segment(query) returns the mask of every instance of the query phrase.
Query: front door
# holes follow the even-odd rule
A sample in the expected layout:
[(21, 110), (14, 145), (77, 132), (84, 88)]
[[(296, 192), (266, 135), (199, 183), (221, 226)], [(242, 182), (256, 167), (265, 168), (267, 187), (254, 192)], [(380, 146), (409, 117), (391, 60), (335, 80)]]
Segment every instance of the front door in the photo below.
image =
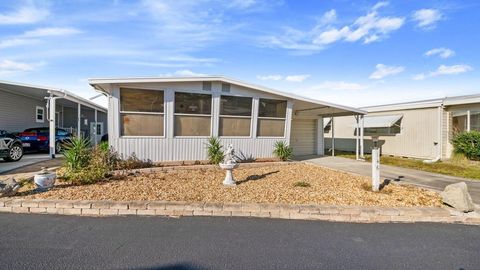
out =
[(92, 143), (96, 143), (95, 142), (99, 143), (104, 132), (103, 128), (104, 128), (103, 122), (90, 122), (90, 136)]

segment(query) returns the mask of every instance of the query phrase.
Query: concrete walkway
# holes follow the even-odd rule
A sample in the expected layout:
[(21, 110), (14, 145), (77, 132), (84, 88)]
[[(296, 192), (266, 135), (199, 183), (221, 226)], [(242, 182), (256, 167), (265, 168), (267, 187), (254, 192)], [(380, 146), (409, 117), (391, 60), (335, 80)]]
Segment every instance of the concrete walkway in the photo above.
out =
[(43, 161), (49, 160), (50, 159), (48, 154), (39, 153), (41, 154), (34, 153), (36, 154), (25, 154), (22, 158), (21, 160), (14, 162), (9, 162), (5, 161), (2, 159), (0, 159), (0, 174), (2, 174), (22, 167), (33, 164)]
[[(473, 200), (476, 204), (480, 204), (480, 180), (473, 180), (422, 171), (385, 165), (381, 165), (381, 177), (385, 180), (390, 180), (395, 182), (412, 184), (441, 191), (449, 184), (465, 181)], [(303, 161), (334, 169), (358, 174), (370, 177), (371, 175), (371, 162), (358, 161), (346, 158), (326, 156), (324, 157), (316, 157), (302, 158)]]

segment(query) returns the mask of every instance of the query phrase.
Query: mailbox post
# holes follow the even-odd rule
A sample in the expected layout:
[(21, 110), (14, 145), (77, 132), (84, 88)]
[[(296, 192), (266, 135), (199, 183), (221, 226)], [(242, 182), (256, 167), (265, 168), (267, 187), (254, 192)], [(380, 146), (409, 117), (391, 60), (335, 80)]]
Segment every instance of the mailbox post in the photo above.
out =
[(377, 191), (379, 191), (380, 183), (380, 150), (378, 146), (378, 136), (372, 136), (373, 145), (372, 152), (372, 190), (376, 192)]

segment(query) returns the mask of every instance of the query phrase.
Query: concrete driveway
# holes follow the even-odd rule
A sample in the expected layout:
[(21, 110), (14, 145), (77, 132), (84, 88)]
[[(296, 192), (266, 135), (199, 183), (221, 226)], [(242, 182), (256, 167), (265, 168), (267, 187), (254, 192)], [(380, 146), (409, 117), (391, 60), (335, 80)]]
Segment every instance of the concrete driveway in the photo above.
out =
[[(444, 189), (447, 185), (460, 182), (465, 182), (467, 185), (473, 200), (476, 204), (480, 204), (480, 180), (467, 179), (422, 171), (385, 165), (381, 165), (381, 177), (385, 180), (396, 181), (394, 182), (412, 184), (418, 186), (432, 189), (440, 191)], [(370, 177), (371, 175), (371, 162), (359, 161), (347, 158), (326, 156), (322, 157), (308, 157), (302, 158), (303, 161), (329, 168), (358, 174)]]
[(29, 165), (44, 161), (49, 160), (49, 155), (44, 153), (34, 153), (30, 154), (25, 154), (20, 161), (14, 162), (7, 162), (2, 159), (0, 159), (0, 174), (1, 174)]

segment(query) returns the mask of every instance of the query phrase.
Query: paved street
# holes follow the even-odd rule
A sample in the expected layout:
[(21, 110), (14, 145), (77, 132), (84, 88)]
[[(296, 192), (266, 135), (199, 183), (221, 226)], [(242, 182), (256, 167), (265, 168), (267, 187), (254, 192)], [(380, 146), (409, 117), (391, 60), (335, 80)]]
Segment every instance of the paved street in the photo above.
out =
[(247, 218), (192, 218), (128, 217), (93, 218), (69, 216), (6, 214), (0, 214), (0, 264), (2, 269), (477, 269), (480, 264), (480, 228), (475, 226), (436, 224), (358, 224)]
[[(406, 183), (413, 184), (418, 186), (431, 188), (437, 190), (443, 190), (447, 185), (464, 181), (467, 185), (473, 200), (476, 204), (480, 204), (480, 180), (470, 180), (462, 178), (416, 170), (385, 165), (381, 165), (381, 176), (383, 179), (387, 179), (401, 183)], [(306, 157), (301, 159), (322, 166), (335, 169), (367, 176), (371, 177), (371, 163), (346, 158), (325, 156), (326, 157)]]

